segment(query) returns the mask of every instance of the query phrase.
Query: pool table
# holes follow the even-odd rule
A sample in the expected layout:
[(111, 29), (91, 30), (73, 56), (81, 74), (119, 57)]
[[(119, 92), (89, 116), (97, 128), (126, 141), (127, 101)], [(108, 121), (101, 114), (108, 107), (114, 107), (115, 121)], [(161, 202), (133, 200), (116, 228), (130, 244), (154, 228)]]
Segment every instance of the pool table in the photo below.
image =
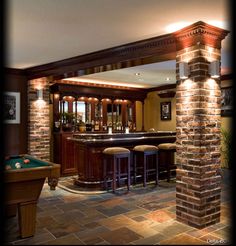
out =
[[(46, 178), (48, 178), (48, 183), (53, 191), (54, 190), (60, 175), (60, 165), (49, 162), (44, 161), (25, 154), (14, 156), (9, 156), (5, 158), (4, 165), (5, 165), (4, 180), (5, 202), (7, 215), (15, 216), (18, 208), (18, 213), (19, 231), (22, 238), (33, 236), (35, 232), (36, 217), (37, 203), (43, 186)], [(21, 164), (21, 168), (17, 169), (15, 165), (17, 162)], [(27, 164), (23, 163), (25, 159), (29, 160)]]

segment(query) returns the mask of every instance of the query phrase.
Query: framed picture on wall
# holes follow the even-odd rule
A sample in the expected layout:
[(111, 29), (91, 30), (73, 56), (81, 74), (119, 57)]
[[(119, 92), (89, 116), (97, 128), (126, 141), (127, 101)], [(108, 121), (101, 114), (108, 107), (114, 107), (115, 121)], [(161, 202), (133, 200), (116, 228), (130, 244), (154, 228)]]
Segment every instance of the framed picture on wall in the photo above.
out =
[(221, 88), (221, 116), (225, 117), (234, 115), (233, 114), (233, 87), (224, 87), (226, 88)]
[(4, 92), (3, 95), (3, 122), (9, 124), (20, 124), (20, 92)]
[(161, 120), (171, 120), (171, 102), (162, 102), (160, 103), (161, 113)]

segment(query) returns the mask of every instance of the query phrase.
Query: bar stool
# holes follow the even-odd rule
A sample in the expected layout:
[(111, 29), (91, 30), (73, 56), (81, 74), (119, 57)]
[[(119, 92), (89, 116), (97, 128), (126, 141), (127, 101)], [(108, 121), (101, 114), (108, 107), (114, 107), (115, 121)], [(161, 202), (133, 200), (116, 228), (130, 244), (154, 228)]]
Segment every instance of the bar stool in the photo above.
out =
[[(129, 191), (130, 187), (130, 150), (126, 148), (120, 147), (110, 147), (103, 150), (103, 169), (104, 185), (106, 190), (107, 188), (107, 181), (109, 174), (109, 172), (107, 172), (109, 162), (112, 163), (111, 169), (111, 173), (113, 178), (112, 183), (112, 187), (114, 193), (116, 189), (116, 177), (118, 181), (118, 187), (120, 184), (120, 177), (126, 175), (127, 177), (127, 188)], [(127, 159), (127, 169), (126, 167), (127, 172), (125, 173), (121, 173), (121, 167), (120, 163), (121, 159)]]
[(167, 181), (169, 182), (170, 180), (171, 168), (176, 168), (175, 164), (174, 163), (174, 154), (176, 151), (176, 143), (163, 143), (158, 145), (159, 157), (159, 167), (160, 167), (164, 168), (167, 172)]
[[(158, 149), (156, 146), (152, 145), (138, 145), (133, 148), (134, 168), (134, 184), (136, 184), (136, 180), (137, 172), (138, 169), (142, 169), (143, 171), (143, 186), (146, 187), (146, 185), (147, 179), (149, 174), (155, 172), (155, 181), (157, 186), (158, 184)], [(148, 161), (148, 156), (154, 156), (155, 160), (154, 158), (155, 167), (150, 167), (150, 163)], [(142, 156), (143, 160), (143, 163), (138, 168), (137, 163), (137, 158), (141, 158)]]

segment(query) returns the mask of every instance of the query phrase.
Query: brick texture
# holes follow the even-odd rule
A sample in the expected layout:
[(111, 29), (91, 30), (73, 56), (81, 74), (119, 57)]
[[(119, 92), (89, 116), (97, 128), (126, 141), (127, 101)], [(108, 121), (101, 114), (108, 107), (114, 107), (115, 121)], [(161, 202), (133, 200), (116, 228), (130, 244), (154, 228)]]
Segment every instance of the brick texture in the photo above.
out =
[[(176, 158), (177, 164), (176, 205), (176, 218), (180, 221), (197, 228), (203, 228), (212, 224), (220, 222), (220, 199), (221, 187), (220, 164), (220, 126), (221, 100), (220, 79), (211, 79), (208, 73), (208, 66), (210, 61), (215, 60), (220, 60), (220, 50), (211, 48), (204, 45), (197, 45), (186, 49), (180, 50), (177, 54), (177, 79), (176, 108), (177, 154)], [(179, 79), (179, 61), (188, 62), (190, 69), (190, 77), (186, 80)]]
[[(41, 79), (36, 79), (28, 81), (28, 153), (33, 156), (37, 157), (46, 161), (50, 161), (50, 133), (49, 100), (49, 84), (46, 78), (39, 78)], [(43, 91), (43, 100), (37, 100), (37, 89), (42, 87)]]

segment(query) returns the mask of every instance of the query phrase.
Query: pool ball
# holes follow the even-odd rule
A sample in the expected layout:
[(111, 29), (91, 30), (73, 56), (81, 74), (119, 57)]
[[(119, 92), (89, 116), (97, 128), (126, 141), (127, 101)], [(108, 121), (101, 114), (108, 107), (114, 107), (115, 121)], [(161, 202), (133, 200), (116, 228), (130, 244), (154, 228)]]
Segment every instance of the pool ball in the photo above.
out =
[(30, 163), (30, 160), (28, 159), (24, 159), (24, 164), (26, 164)]
[(5, 170), (10, 170), (11, 168), (11, 166), (10, 165), (6, 165), (5, 168)]
[(18, 161), (16, 164), (15, 162), (15, 167), (18, 169), (22, 168), (21, 167), (21, 165)]
[(6, 157), (3, 159), (8, 160), (10, 159), (10, 156), (4, 156)]

